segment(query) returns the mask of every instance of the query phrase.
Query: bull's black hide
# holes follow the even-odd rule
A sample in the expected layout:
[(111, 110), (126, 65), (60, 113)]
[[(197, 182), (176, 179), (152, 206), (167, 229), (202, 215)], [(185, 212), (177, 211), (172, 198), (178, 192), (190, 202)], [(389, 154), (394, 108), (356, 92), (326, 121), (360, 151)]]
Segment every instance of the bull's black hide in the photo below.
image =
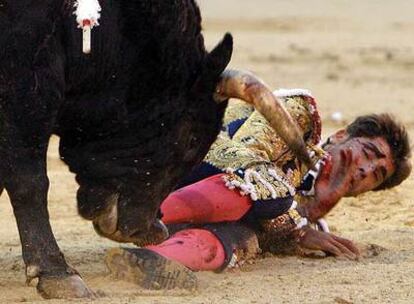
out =
[(83, 55), (81, 30), (77, 29), (71, 0), (0, 0), (0, 189), (5, 188), (9, 193), (17, 221), (29, 277), (62, 277), (72, 274), (59, 250), (49, 225), (47, 206), (48, 179), (46, 173), (46, 152), (50, 136), (54, 133), (60, 136), (60, 154), (79, 182), (78, 200), (80, 215), (91, 220), (101, 213), (109, 197), (116, 193), (118, 197), (118, 230), (125, 236), (138, 235), (148, 230), (155, 217), (160, 203), (173, 188), (180, 178), (202, 159), (218, 132), (225, 105), (217, 105), (211, 97), (219, 76), (230, 60), (232, 48), (231, 36), (227, 36), (213, 52), (208, 54), (204, 47), (199, 10), (193, 0), (101, 0), (102, 14), (100, 26), (92, 30), (92, 55)]

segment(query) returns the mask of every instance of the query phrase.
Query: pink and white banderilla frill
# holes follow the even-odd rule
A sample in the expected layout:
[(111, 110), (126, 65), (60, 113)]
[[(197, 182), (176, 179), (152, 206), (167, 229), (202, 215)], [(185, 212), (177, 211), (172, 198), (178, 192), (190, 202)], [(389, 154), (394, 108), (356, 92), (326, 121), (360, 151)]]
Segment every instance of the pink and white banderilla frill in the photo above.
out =
[(77, 0), (74, 5), (75, 10), (74, 14), (76, 15), (76, 20), (78, 24), (78, 27), (82, 29), (83, 33), (83, 53), (88, 54), (91, 52), (91, 29), (95, 26), (99, 25), (98, 21), (100, 17), (101, 7), (98, 0)]

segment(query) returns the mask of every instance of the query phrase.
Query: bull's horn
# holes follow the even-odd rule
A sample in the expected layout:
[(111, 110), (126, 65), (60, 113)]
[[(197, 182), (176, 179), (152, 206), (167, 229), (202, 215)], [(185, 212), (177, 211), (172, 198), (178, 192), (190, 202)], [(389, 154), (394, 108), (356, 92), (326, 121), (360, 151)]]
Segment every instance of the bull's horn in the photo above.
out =
[(220, 81), (217, 86), (214, 98), (218, 102), (222, 102), (230, 98), (237, 98), (242, 100), (251, 104), (268, 120), (270, 124), (286, 143), (296, 156), (310, 168), (314, 168), (312, 162), (306, 148), (302, 133), (286, 109), (284, 105), (280, 102), (263, 81), (249, 72), (233, 70), (227, 70), (222, 73)]

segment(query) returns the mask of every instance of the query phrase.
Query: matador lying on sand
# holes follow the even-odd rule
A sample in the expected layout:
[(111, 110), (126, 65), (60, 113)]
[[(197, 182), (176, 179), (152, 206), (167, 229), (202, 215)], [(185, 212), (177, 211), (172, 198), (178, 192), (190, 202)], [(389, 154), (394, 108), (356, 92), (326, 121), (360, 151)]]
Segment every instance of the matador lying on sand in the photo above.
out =
[(305, 141), (314, 158), (316, 170), (309, 170), (296, 159), (281, 139), (258, 112), (237, 101), (231, 101), (227, 111), (221, 134), (211, 148), (203, 163), (193, 170), (192, 174), (161, 205), (162, 219), (172, 233), (171, 237), (162, 243), (141, 248), (122, 248), (110, 250), (107, 259), (108, 267), (118, 278), (128, 280), (150, 289), (193, 288), (198, 284), (192, 271), (209, 270), (218, 271), (239, 265), (263, 252), (282, 252), (288, 249), (299, 253), (301, 249), (320, 250), (335, 256), (357, 259), (359, 255), (357, 247), (350, 241), (331, 234), (322, 218), (335, 206), (342, 197), (356, 196), (367, 191), (376, 191), (395, 187), (408, 177), (411, 171), (409, 140), (405, 129), (387, 114), (363, 116), (331, 136), (320, 147), (321, 123), (314, 98), (305, 90), (281, 90), (274, 93), (285, 102), (287, 109), (303, 131)]

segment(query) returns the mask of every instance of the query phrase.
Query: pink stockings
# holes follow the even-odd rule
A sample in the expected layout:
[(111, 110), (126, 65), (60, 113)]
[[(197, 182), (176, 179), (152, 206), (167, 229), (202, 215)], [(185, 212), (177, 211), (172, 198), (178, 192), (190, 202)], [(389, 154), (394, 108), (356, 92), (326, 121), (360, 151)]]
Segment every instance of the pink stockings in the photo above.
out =
[(223, 264), (225, 260), (225, 252), (223, 246), (216, 236), (208, 230), (198, 229), (188, 229), (176, 233), (171, 238), (158, 245), (145, 247), (171, 260), (178, 262), (195, 271), (204, 270), (215, 270), (220, 268)]
[(247, 213), (251, 206), (251, 201), (249, 196), (241, 196), (237, 191), (231, 190), (226, 187), (222, 178), (223, 174), (218, 174), (178, 190), (168, 196), (161, 205), (161, 211), (163, 215), (162, 219), (164, 223), (168, 224), (189, 223), (211, 223), (227, 221), (237, 221)]
[[(228, 189), (222, 180), (222, 173), (208, 178), (178, 190), (169, 195), (161, 205), (162, 219), (165, 224), (194, 223), (201, 224), (228, 221), (237, 221), (251, 208), (251, 201), (249, 197), (243, 197), (237, 192)], [(224, 247), (216, 236), (208, 230), (200, 229), (186, 229), (175, 234), (167, 240), (158, 245), (145, 247), (169, 259), (176, 261), (195, 271), (200, 270), (217, 270), (222, 266), (225, 260), (225, 254)]]

